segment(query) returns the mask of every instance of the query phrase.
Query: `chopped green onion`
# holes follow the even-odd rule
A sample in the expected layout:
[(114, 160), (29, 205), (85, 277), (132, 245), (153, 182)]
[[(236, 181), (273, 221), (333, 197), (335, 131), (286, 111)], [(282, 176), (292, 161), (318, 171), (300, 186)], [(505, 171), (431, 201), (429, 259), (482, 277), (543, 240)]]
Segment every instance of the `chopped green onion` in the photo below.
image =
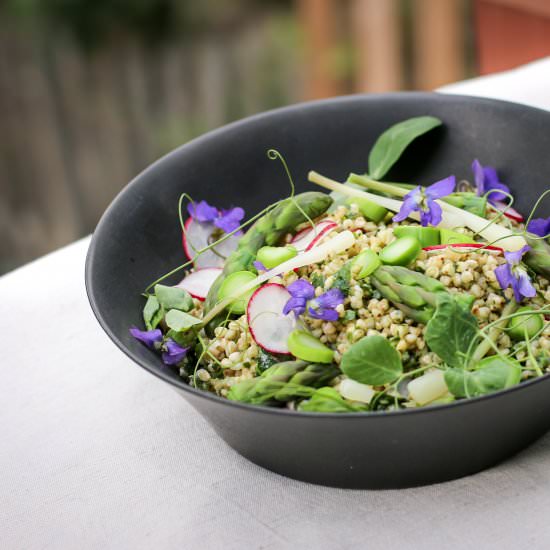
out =
[(385, 264), (397, 266), (407, 266), (416, 259), (421, 250), (421, 246), (418, 240), (411, 236), (407, 236), (398, 239), (386, 246), (379, 254), (380, 260)]
[(297, 249), (292, 246), (281, 247), (265, 246), (258, 250), (257, 255), (257, 260), (263, 264), (268, 269), (275, 267), (297, 255)]
[(381, 264), (381, 260), (375, 252), (369, 249), (365, 249), (352, 260), (352, 271), (356, 280), (362, 279), (368, 276), (376, 270)]
[[(256, 279), (256, 275), (248, 271), (237, 271), (227, 276), (220, 287), (219, 294), (219, 298), (222, 300), (237, 293), (240, 288)], [(229, 304), (228, 308), (231, 313), (237, 314), (241, 314), (245, 313), (248, 301), (256, 288), (252, 288), (247, 292), (245, 294), (241, 295)]]
[(288, 336), (287, 344), (290, 352), (299, 359), (311, 362), (320, 363), (332, 363), (334, 352), (309, 333), (303, 330), (295, 330)]
[(349, 204), (357, 204), (362, 215), (369, 220), (378, 223), (383, 220), (389, 210), (383, 207), (368, 199), (360, 197), (355, 197), (347, 200), (346, 203)]
[(440, 245), (440, 229), (433, 227), (411, 226), (396, 226), (393, 231), (394, 235), (398, 238), (409, 236), (416, 238), (419, 242), (422, 248), (432, 246)]
[(444, 228), (441, 228), (440, 231), (441, 244), (447, 245), (448, 244), (471, 243), (475, 243), (475, 240), (468, 236), (452, 230)]

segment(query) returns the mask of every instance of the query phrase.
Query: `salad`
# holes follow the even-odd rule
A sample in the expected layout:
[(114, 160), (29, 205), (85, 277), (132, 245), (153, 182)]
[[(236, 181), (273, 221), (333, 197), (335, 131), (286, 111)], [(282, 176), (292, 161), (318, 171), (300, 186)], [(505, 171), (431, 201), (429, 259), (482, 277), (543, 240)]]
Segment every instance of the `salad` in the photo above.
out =
[[(324, 190), (297, 194), (285, 161), (277, 151), (269, 150), (268, 157), (281, 161), (290, 182), (291, 195), (269, 206), (246, 222), (243, 208), (221, 209), (183, 194), (178, 205), (184, 248), (189, 260), (151, 284), (145, 291), (144, 328), (131, 327), (130, 334), (155, 351), (192, 386), (234, 401), (301, 411), (343, 413), (425, 407), (488, 394), (550, 372), (550, 218), (534, 217), (537, 207), (550, 190), (542, 194), (527, 219), (513, 209), (513, 197), (494, 169), (473, 158), (471, 179), (459, 181), (452, 175), (426, 186), (387, 182), (383, 179), (413, 139), (443, 124), (438, 118), (426, 116), (405, 120), (384, 131), (371, 149), (366, 174), (351, 174), (343, 184), (312, 171), (308, 179)], [(176, 286), (162, 284), (176, 273), (185, 274)]]

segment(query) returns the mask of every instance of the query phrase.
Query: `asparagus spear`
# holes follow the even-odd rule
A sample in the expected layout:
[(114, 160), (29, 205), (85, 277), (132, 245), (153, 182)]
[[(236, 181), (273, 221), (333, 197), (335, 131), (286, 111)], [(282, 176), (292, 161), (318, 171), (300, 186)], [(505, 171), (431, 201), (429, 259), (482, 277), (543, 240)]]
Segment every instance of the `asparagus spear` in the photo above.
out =
[[(332, 198), (322, 192), (305, 192), (283, 201), (273, 209), (257, 220), (240, 240), (237, 248), (226, 260), (222, 274), (216, 279), (209, 292), (205, 302), (205, 314), (214, 307), (218, 299), (218, 293), (223, 280), (229, 275), (237, 271), (250, 270), (255, 259), (258, 250), (265, 245), (276, 245), (285, 234), (295, 231), (296, 227), (307, 220), (316, 218), (324, 213), (332, 203)], [(211, 331), (225, 317), (221, 315), (210, 323)]]
[(550, 280), (550, 247), (544, 239), (537, 238), (527, 232), (526, 239), (531, 248), (522, 260), (538, 274)]
[(301, 361), (288, 361), (273, 365), (258, 377), (250, 380), (243, 381), (233, 386), (228, 393), (228, 399), (249, 403), (260, 404), (272, 401), (286, 402), (296, 397), (308, 397), (312, 393), (311, 388), (317, 388), (325, 385), (340, 373), (334, 365), (311, 364)]
[[(425, 324), (429, 321), (435, 312), (438, 294), (447, 293), (445, 286), (437, 280), (417, 272), (398, 266), (380, 266), (371, 276), (371, 282), (380, 293), (413, 320)], [(469, 308), (474, 298), (471, 294), (458, 294), (454, 297), (463, 302), (465, 308)]]

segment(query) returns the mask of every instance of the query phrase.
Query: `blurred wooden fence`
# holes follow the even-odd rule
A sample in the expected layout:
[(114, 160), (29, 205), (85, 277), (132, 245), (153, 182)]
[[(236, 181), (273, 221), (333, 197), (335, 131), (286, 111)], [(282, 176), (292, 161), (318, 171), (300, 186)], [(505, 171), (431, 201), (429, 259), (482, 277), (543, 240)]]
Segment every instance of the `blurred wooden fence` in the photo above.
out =
[(156, 50), (148, 50), (134, 41), (122, 38), (115, 44), (87, 55), (68, 39), (41, 37), (21, 30), (0, 19), (0, 235), (0, 272), (71, 241), (91, 231), (105, 208), (119, 190), (153, 160), (196, 135), (251, 113), (298, 100), (300, 96), (299, 76), (292, 73), (294, 65), (287, 62), (294, 45), (290, 36), (278, 27), (289, 28), (284, 21), (260, 16), (244, 22), (239, 29), (164, 46)]
[(354, 92), (374, 92), (411, 88), (429, 89), (465, 76), (465, 23), (468, 0), (295, 0), (295, 12), (277, 12), (245, 16), (236, 28), (194, 37), (151, 50), (125, 37), (87, 56), (67, 38), (46, 36), (19, 29), (0, 15), (0, 233), (0, 273), (90, 232), (110, 200), (134, 176), (156, 158), (198, 134), (248, 114), (301, 100)]

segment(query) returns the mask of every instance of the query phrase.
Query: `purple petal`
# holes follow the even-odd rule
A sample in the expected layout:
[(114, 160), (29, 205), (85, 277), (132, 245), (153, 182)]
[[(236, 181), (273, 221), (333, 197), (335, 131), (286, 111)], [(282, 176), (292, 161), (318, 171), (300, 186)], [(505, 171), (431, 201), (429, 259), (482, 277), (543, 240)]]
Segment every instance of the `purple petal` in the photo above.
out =
[(454, 175), (452, 175), (431, 185), (426, 188), (425, 193), (428, 199), (436, 199), (441, 198), (450, 194), (454, 191), (456, 184), (456, 179)]
[(287, 289), (291, 296), (295, 298), (304, 298), (307, 300), (314, 298), (315, 294), (315, 290), (312, 284), (302, 278), (288, 285)]
[(300, 297), (291, 297), (284, 306), (283, 311), (283, 315), (288, 315), (292, 310), (297, 315), (304, 313), (306, 308), (306, 302), (307, 302), (306, 298)]
[(510, 265), (506, 263), (499, 266), (494, 270), (495, 275), (501, 288), (505, 289), (512, 285), (514, 280), (515, 280), (511, 271)]
[(405, 195), (399, 213), (394, 216), (393, 219), (394, 222), (400, 222), (404, 220), (414, 211), (419, 210), (419, 206), (422, 199), (421, 191), (421, 187), (419, 186)]
[(423, 215), (426, 213), (421, 212), (421, 224), (424, 226), (430, 224), (433, 226), (438, 226), (442, 219), (442, 209), (440, 205), (433, 200), (428, 200), (428, 207), (429, 211), (427, 216)]
[(312, 318), (319, 319), (327, 321), (338, 321), (339, 315), (337, 311), (333, 309), (325, 309), (323, 308), (315, 309), (312, 307), (308, 307), (308, 313)]
[(483, 167), (479, 161), (475, 159), (472, 164), (472, 170), (474, 174), (474, 178), (475, 184), (477, 190), (477, 194), (481, 196), (485, 193), (485, 173)]
[(504, 252), (504, 254), (506, 261), (510, 266), (514, 266), (519, 264), (524, 254), (532, 248), (528, 245), (526, 245), (519, 250), (510, 252)]
[(330, 308), (333, 309), (344, 302), (344, 296), (340, 289), (334, 288), (322, 294), (313, 301), (318, 304), (319, 308), (324, 309)]
[(540, 237), (545, 237), (550, 235), (550, 217), (545, 219), (541, 218), (534, 219), (529, 222), (527, 229), (530, 233), (534, 234)]
[(128, 330), (132, 336), (146, 345), (150, 348), (154, 348), (154, 344), (162, 340), (162, 333), (160, 329), (156, 329), (148, 331), (142, 331), (135, 327), (133, 327)]
[[(536, 290), (533, 285), (527, 273), (522, 269), (520, 271), (516, 280), (517, 282), (517, 287), (520, 295), (526, 297), (530, 298), (536, 296)], [(518, 300), (517, 293), (516, 295), (516, 301), (520, 302), (521, 296)], [(514, 286), (514, 292), (516, 293), (516, 289)]]
[(241, 222), (245, 215), (244, 210), (240, 207), (236, 207), (226, 210), (222, 210), (220, 216), (214, 220), (214, 224), (225, 232), (230, 233), (238, 228), (241, 224)]
[(266, 271), (268, 270), (264, 265), (263, 263), (257, 260), (253, 262), (253, 266), (255, 267), (257, 271)]
[(162, 359), (165, 364), (170, 365), (175, 365), (179, 363), (186, 355), (189, 349), (188, 347), (183, 347), (178, 344), (172, 340), (168, 340), (166, 344), (166, 351), (162, 353)]
[(486, 184), (486, 192), (490, 192), (487, 196), (488, 200), (492, 203), (500, 201), (504, 201), (509, 199), (510, 190), (509, 187), (502, 183), (496, 182), (495, 184)]
[(188, 204), (187, 209), (190, 216), (197, 221), (202, 222), (213, 222), (217, 218), (219, 214), (218, 209), (208, 204), (206, 201), (203, 200), (197, 203), (192, 203)]

